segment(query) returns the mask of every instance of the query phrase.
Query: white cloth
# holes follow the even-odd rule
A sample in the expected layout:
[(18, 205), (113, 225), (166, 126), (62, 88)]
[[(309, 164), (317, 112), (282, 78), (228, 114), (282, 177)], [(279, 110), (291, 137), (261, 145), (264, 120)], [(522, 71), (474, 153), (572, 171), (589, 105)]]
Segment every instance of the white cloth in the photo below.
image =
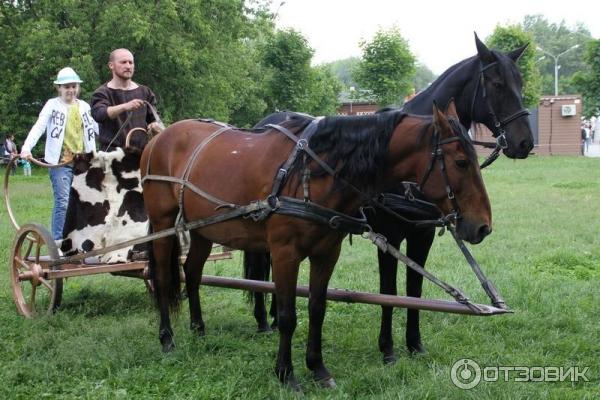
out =
[[(61, 154), (67, 120), (69, 105), (64, 102), (58, 97), (47, 101), (40, 113), (38, 119), (30, 131), (22, 148), (21, 153), (31, 153), (31, 150), (35, 145), (41, 136), (46, 132), (45, 161), (51, 164), (58, 164)], [(91, 152), (96, 150), (96, 144), (95, 139), (98, 134), (98, 125), (91, 115), (89, 104), (82, 100), (77, 99), (79, 110), (83, 124), (83, 139), (85, 152)]]

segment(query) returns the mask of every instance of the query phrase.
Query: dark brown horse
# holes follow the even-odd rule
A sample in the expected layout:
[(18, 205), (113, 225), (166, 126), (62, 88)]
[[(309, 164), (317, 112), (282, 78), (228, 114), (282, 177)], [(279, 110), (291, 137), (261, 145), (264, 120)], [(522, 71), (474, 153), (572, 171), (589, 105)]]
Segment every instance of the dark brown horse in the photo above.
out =
[[(361, 117), (333, 117), (320, 120), (308, 142), (311, 149), (336, 170), (335, 178), (324, 171), (325, 167), (306, 157), (287, 174), (278, 193), (279, 198), (304, 199), (305, 193), (302, 176), (310, 172), (310, 203), (348, 215), (356, 215), (361, 205), (374, 194), (397, 187), (403, 181), (420, 181), (428, 174), (424, 189), (428, 198), (447, 214), (459, 205), (460, 213), (456, 228), (460, 237), (471, 242), (480, 242), (491, 230), (491, 209), (474, 150), (458, 120), (452, 103), (446, 115), (434, 106), (433, 117), (418, 117), (396, 111)], [(141, 165), (144, 182), (144, 199), (153, 232), (173, 227), (180, 216), (186, 221), (204, 220), (234, 212), (253, 202), (267, 199), (272, 192), (275, 177), (294, 149), (294, 141), (275, 129), (268, 129), (262, 133), (251, 133), (203, 121), (187, 120), (173, 124), (149, 143), (142, 156)], [(214, 241), (244, 251), (271, 251), (276, 292), (280, 339), (275, 371), (281, 381), (297, 388), (292, 366), (291, 341), (296, 325), (295, 292), (300, 261), (308, 257), (310, 261), (309, 327), (306, 360), (315, 380), (327, 387), (335, 384), (322, 359), (321, 335), (326, 305), (325, 299), (328, 283), (339, 255), (344, 232), (313, 220), (284, 215), (274, 209), (272, 214), (258, 218), (238, 218), (192, 230), (190, 249), (184, 267), (192, 330), (201, 336), (205, 332), (200, 306), (199, 288), (203, 267)], [(159, 338), (164, 351), (170, 351), (174, 345), (168, 309), (178, 305), (180, 298), (179, 252), (176, 238), (171, 236), (155, 240), (151, 245), (150, 266), (160, 318)], [(300, 135), (312, 119), (298, 118), (282, 124), (293, 135)], [(430, 174), (426, 172), (431, 162), (432, 151), (439, 153)], [(454, 201), (447, 195), (447, 185), (455, 192)], [(356, 187), (367, 195), (356, 193)]]

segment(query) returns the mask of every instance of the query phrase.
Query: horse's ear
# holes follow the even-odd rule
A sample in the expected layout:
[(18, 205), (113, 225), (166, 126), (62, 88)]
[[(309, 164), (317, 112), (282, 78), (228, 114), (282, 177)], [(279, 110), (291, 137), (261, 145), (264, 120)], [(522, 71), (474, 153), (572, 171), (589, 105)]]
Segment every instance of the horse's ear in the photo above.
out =
[(529, 45), (529, 43), (528, 43), (523, 46), (519, 48), (509, 52), (506, 55), (509, 57), (516, 63), (518, 60), (522, 55)]
[(454, 98), (451, 98), (448, 103), (446, 107), (446, 116), (448, 117), (457, 118), (458, 120), (458, 116)]
[(475, 34), (475, 40), (479, 58), (484, 62), (486, 63), (490, 63), (495, 61), (495, 57), (492, 53), (487, 47), (478, 37), (477, 33), (475, 31), (474, 36)]
[(441, 138), (446, 138), (444, 137), (449, 136), (448, 132), (451, 131), (451, 128), (444, 113), (440, 110), (435, 101), (433, 103), (433, 111), (432, 113), (433, 117), (433, 121), (434, 127), (439, 134)]

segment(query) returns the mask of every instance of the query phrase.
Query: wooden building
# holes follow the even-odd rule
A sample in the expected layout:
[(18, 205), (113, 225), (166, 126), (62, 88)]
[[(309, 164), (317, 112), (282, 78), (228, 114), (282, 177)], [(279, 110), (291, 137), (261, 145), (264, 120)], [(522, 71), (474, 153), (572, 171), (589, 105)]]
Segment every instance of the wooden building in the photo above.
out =
[(582, 103), (580, 95), (563, 95), (559, 96), (545, 96), (540, 99), (540, 104), (538, 110), (538, 125), (536, 145), (534, 150), (537, 154), (544, 155), (581, 155), (581, 121)]
[[(539, 108), (531, 110), (530, 121), (534, 138), (534, 148), (532, 152), (539, 155), (581, 155), (581, 121), (582, 103), (580, 95), (562, 95), (558, 96), (544, 96), (540, 99)], [(478, 124), (477, 128), (472, 130), (478, 140), (487, 141), (494, 141), (490, 131), (485, 126)], [(483, 155), (489, 154), (490, 150), (478, 148), (478, 154)], [(510, 124), (507, 129), (510, 130)]]
[(338, 109), (338, 115), (366, 115), (373, 114), (380, 108), (376, 103), (370, 102), (344, 102)]

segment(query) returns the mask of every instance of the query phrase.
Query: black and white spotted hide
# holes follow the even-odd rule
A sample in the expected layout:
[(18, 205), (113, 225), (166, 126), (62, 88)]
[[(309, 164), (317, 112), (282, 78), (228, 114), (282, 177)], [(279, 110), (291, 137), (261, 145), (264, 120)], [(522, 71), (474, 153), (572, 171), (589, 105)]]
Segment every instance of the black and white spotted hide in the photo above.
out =
[[(110, 152), (100, 152), (77, 155), (73, 167), (74, 176), (71, 190), (61, 246), (62, 254), (69, 255), (103, 248), (147, 235), (148, 229), (147, 218), (143, 201), (139, 167), (139, 154), (132, 152), (125, 152), (120, 148)], [(127, 262), (127, 256), (131, 247), (101, 255), (98, 260), (103, 263)]]

